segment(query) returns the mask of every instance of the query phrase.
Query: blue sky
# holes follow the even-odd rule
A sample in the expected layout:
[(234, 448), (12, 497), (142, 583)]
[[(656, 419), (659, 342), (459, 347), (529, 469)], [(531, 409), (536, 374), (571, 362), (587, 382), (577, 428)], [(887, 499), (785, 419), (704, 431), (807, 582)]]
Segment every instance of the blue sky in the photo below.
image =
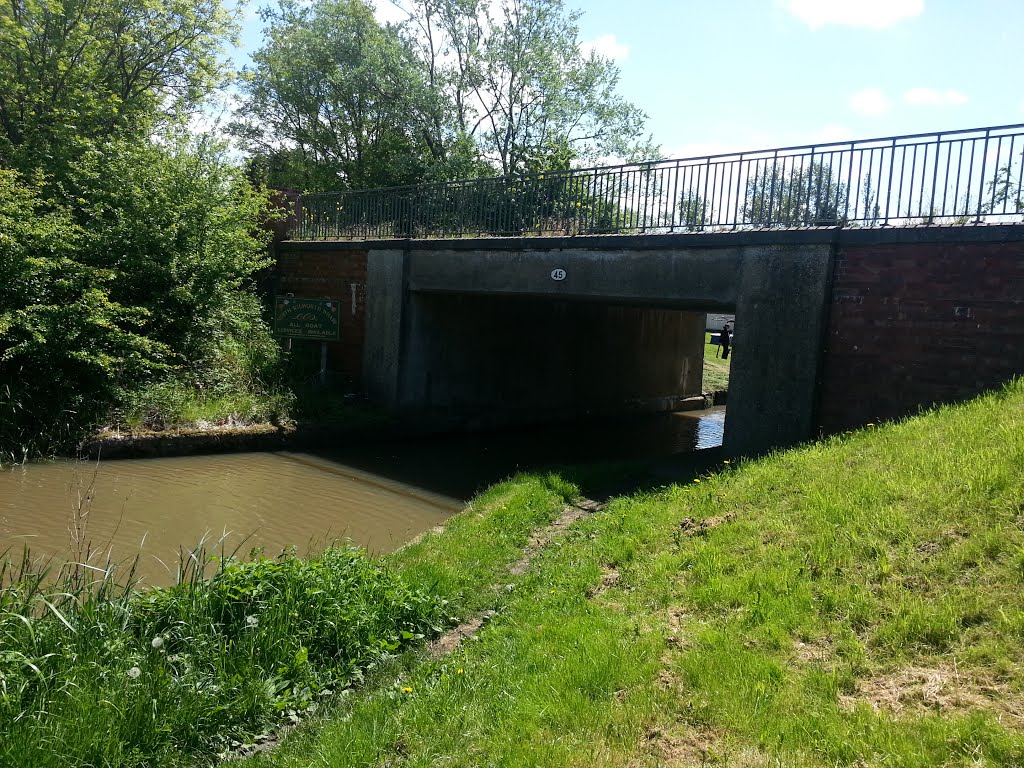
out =
[[(649, 114), (648, 128), (667, 157), (682, 157), (737, 150), (1024, 122), (1024, 58), (1020, 41), (1024, 23), (1024, 0), (578, 0), (565, 3), (584, 12), (579, 24), (582, 38), (616, 60), (621, 72), (621, 93)], [(259, 45), (261, 22), (249, 12), (236, 62), (245, 63), (248, 51)], [(374, 0), (382, 17), (388, 14), (388, 0)]]

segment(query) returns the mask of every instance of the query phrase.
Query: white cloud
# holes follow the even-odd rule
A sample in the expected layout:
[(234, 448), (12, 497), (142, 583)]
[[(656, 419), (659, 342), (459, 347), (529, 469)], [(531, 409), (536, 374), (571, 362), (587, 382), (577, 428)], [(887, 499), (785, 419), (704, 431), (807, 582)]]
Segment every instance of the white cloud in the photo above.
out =
[(877, 88), (866, 88), (852, 94), (849, 98), (848, 102), (851, 109), (861, 114), (868, 115), (877, 115), (885, 113), (889, 108), (889, 102), (884, 92)]
[(920, 15), (924, 10), (924, 0), (775, 0), (786, 10), (814, 29), (830, 24), (881, 29), (891, 26), (904, 19)]
[(618, 61), (624, 60), (628, 57), (630, 50), (628, 46), (618, 41), (614, 34), (607, 34), (590, 41), (586, 41), (581, 44), (581, 49), (586, 56), (593, 52), (602, 57)]
[(938, 106), (959, 106), (967, 103), (969, 99), (966, 95), (958, 91), (950, 89), (946, 90), (941, 90), (930, 88), (913, 88), (903, 93), (903, 101), (908, 104), (913, 105)]

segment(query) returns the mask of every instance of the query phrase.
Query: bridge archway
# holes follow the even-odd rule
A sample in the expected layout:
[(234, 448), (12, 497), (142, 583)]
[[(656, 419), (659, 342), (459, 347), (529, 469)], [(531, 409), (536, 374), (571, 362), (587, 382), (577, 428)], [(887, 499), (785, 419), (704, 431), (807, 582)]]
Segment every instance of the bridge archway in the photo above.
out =
[[(832, 268), (832, 249), (829, 244), (688, 247), (670, 238), (590, 238), (540, 243), (523, 240), (412, 242), (402, 249), (370, 249), (367, 278), (367, 336), (364, 369), (369, 392), (374, 399), (392, 407), (427, 412), (440, 405), (452, 418), (473, 418), (483, 400), (502, 389), (482, 385), (504, 367), (499, 354), (490, 354), (483, 329), (504, 321), (516, 318), (513, 307), (543, 308), (541, 314), (602, 318), (608, 344), (592, 348), (592, 359), (577, 364), (577, 373), (594, 369), (601, 353), (609, 354), (646, 323), (675, 321), (677, 337), (696, 338), (693, 330), (707, 311), (732, 312), (737, 316), (735, 344), (744, 353), (735, 361), (730, 380), (730, 406), (724, 443), (729, 454), (752, 454), (805, 439), (813, 433), (816, 390)], [(514, 326), (503, 329), (501, 336), (517, 350), (515, 360), (530, 361), (528, 351), (539, 339), (536, 323), (516, 347)], [(551, 356), (536, 354), (533, 379), (542, 381), (551, 371)], [(547, 418), (534, 395), (525, 407), (542, 419)], [(681, 340), (676, 346), (692, 369), (693, 354)], [(464, 395), (478, 385), (483, 394), (477, 403)], [(633, 393), (636, 401), (655, 395), (651, 388)], [(583, 405), (602, 402), (595, 392), (587, 392)], [(623, 403), (632, 399), (621, 388), (613, 393)], [(672, 366), (662, 366), (653, 379), (668, 376)], [(565, 386), (565, 380), (551, 375), (551, 387)], [(502, 401), (490, 398), (495, 408), (503, 408)], [(610, 331), (613, 318), (622, 325)], [(564, 401), (564, 390), (554, 401)]]

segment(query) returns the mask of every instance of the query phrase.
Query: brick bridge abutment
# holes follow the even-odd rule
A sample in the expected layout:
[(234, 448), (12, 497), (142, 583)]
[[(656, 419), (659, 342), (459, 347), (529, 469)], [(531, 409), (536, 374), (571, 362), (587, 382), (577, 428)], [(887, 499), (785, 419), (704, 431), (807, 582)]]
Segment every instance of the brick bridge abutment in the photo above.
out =
[(1024, 225), (740, 232), (707, 234), (349, 242), (284, 242), (279, 245), (277, 291), (312, 297), (330, 296), (342, 302), (342, 340), (331, 348), (330, 366), (358, 382), (375, 402), (434, 424), (465, 428), (577, 418), (592, 413), (666, 409), (701, 390), (704, 313), (735, 312), (737, 320), (724, 449), (732, 455), (753, 454), (885, 419), (900, 418), (930, 405), (966, 399), (1024, 373)]

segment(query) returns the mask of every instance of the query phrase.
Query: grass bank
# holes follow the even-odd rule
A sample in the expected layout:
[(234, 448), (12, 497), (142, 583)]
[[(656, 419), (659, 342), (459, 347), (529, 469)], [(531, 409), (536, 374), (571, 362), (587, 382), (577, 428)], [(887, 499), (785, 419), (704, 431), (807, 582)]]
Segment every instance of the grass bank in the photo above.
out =
[(520, 576), (507, 570), (527, 527), (548, 520), (571, 489), (555, 478), (524, 477), (491, 489), (446, 529), (389, 558), (408, 582), (450, 598), (459, 611), (491, 609), (497, 612), (474, 636), (446, 657), (409, 653), (377, 671), (371, 683), (328, 715), (291, 735), (278, 749), (253, 758), (248, 766), (638, 766), (938, 766), (1024, 765), (1024, 533), (1024, 385), (1015, 384), (1002, 394), (739, 465), (688, 483), (614, 500), (545, 548)]

